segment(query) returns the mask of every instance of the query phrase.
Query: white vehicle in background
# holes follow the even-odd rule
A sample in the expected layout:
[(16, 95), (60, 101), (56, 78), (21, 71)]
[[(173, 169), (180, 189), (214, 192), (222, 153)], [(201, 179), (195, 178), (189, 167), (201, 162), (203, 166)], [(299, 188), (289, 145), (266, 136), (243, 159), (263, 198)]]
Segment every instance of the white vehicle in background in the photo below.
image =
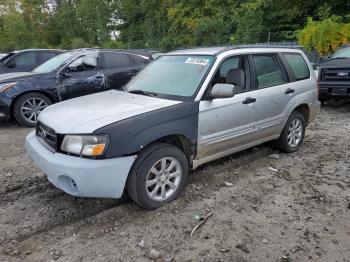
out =
[(5, 56), (8, 54), (6, 54), (0, 53), (0, 59)]

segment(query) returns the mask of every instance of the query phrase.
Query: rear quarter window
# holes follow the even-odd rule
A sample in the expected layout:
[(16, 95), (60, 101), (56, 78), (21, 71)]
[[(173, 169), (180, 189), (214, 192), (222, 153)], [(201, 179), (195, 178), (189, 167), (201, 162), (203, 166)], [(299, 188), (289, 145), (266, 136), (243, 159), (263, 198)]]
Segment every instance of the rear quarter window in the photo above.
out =
[(299, 80), (308, 79), (310, 76), (310, 72), (306, 62), (302, 56), (303, 55), (297, 54), (284, 54), (284, 56), (295, 77), (297, 81)]

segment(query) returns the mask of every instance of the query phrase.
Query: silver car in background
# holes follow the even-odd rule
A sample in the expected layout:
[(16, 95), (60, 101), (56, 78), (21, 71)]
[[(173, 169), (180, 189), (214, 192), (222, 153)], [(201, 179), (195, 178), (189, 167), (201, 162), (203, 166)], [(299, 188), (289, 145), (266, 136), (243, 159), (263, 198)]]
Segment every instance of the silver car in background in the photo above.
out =
[(44, 171), (53, 185), (74, 196), (120, 198), (126, 191), (134, 202), (147, 209), (155, 209), (175, 199), (183, 189), (187, 182), (189, 170), (211, 161), (274, 139), (279, 150), (289, 153), (297, 151), (303, 142), (306, 127), (316, 116), (320, 109), (316, 79), (312, 67), (304, 53), (300, 50), (280, 48), (260, 48), (214, 47), (173, 51), (163, 55), (150, 64), (128, 83), (124, 92), (114, 90), (69, 100), (46, 108), (39, 116), (36, 130), (29, 134), (26, 140), (27, 151), (36, 164)]

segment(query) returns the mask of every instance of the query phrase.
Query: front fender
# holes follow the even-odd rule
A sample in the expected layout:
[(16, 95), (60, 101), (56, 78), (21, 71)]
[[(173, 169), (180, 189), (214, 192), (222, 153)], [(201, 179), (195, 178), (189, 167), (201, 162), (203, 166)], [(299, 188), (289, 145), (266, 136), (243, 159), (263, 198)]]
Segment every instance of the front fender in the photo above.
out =
[(198, 129), (198, 120), (199, 102), (184, 102), (179, 104), (178, 104), (132, 117), (109, 125), (101, 128), (95, 131), (94, 134), (108, 134), (111, 139), (105, 155), (106, 158), (118, 157), (125, 155), (130, 155), (140, 151), (143, 148), (160, 138), (171, 135), (182, 135), (188, 139), (191, 145), (197, 145)]

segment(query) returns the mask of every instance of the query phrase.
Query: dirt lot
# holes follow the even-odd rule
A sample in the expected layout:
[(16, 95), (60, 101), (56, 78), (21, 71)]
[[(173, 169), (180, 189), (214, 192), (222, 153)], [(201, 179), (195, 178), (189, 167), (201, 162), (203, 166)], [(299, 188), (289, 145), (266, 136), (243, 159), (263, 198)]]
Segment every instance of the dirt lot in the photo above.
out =
[[(57, 190), (47, 182), (45, 177), (32, 163), (25, 154), (23, 144), (25, 135), (31, 130), (19, 127), (14, 123), (0, 122), (0, 261), (149, 261), (153, 259), (160, 261), (350, 261), (350, 102), (333, 102), (325, 106), (317, 120), (309, 126), (304, 144), (299, 152), (289, 155), (279, 153), (269, 144), (254, 148), (202, 167), (193, 173), (188, 186), (179, 199), (161, 209), (146, 212), (130, 202), (122, 203), (112, 200), (76, 199)], [(210, 213), (214, 214), (191, 237), (190, 232), (197, 223), (196, 217)]]

